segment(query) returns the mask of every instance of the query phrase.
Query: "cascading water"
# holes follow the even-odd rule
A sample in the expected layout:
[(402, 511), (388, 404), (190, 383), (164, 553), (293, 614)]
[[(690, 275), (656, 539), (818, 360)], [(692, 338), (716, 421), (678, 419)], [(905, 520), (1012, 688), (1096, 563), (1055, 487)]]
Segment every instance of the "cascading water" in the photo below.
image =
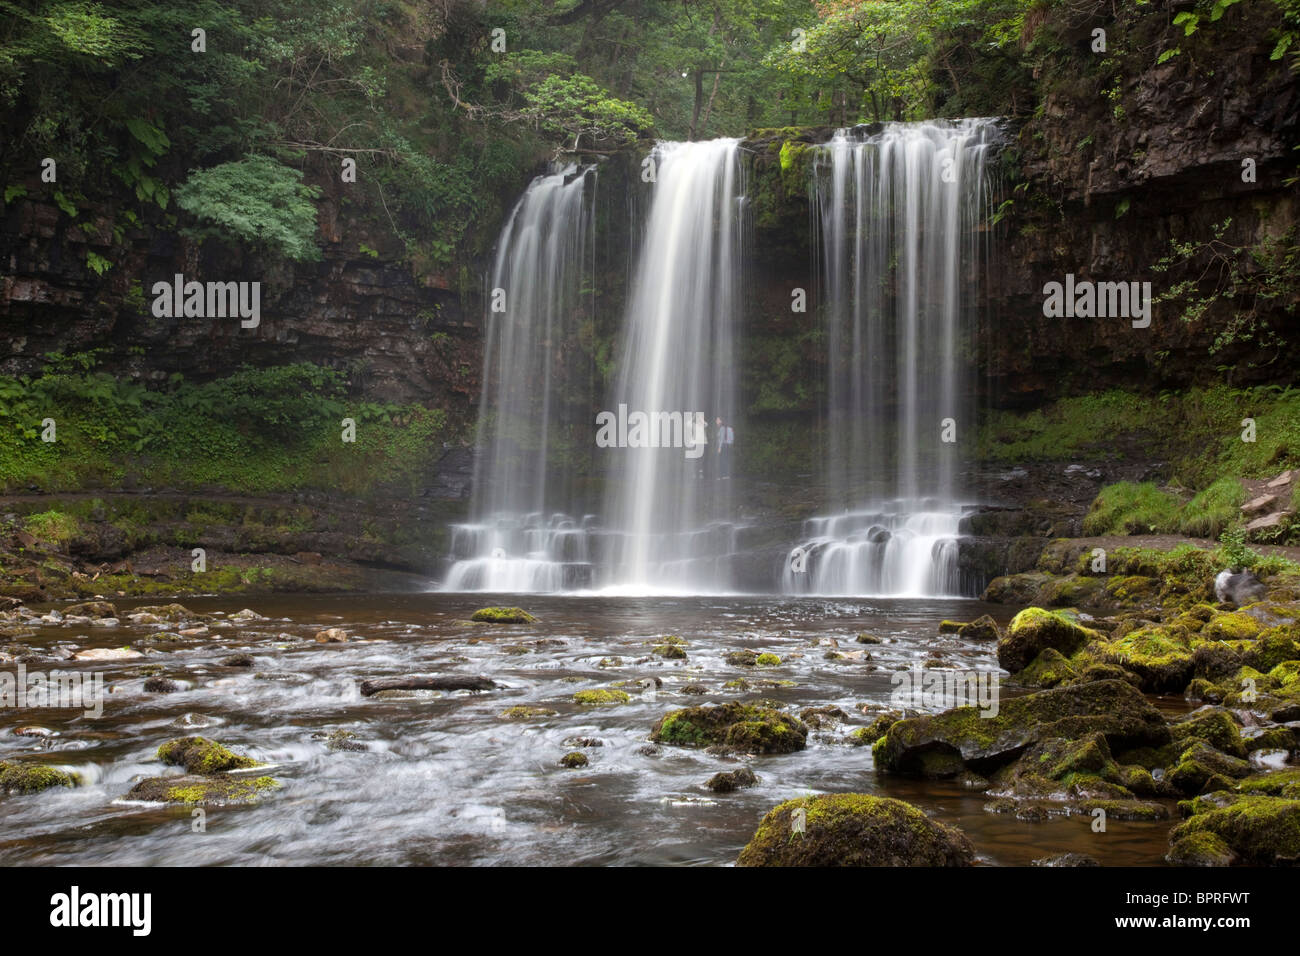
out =
[(654, 152), (655, 187), (629, 301), (611, 412), (620, 406), (650, 416), (680, 412), (687, 430), (692, 419), (706, 421), (706, 445), (693, 456), (684, 447), (625, 447), (606, 449), (610, 464), (606, 508), (609, 519), (609, 586), (624, 590), (684, 590), (693, 592), (727, 590), (729, 583), (728, 557), (734, 550), (734, 528), (730, 521), (730, 482), (718, 476), (716, 419), (732, 422), (736, 401), (734, 340), (738, 306), (743, 203), (738, 139), (723, 139), (705, 142), (660, 144)]
[(512, 212), (502, 232), (487, 292), (488, 308), (484, 376), (477, 437), (471, 523), (452, 526), (452, 565), (444, 587), (449, 590), (549, 591), (591, 586), (589, 518), (577, 519), (568, 513), (572, 508), (571, 469), (555, 462), (587, 450), (590, 439), (585, 424), (590, 403), (590, 370), (574, 360), (570, 347), (586, 307), (583, 280), (591, 271), (593, 167), (570, 167), (535, 179)]
[[(596, 425), (590, 417), (591, 383), (575, 388), (577, 371), (566, 364), (565, 343), (576, 335), (591, 213), (585, 185), (591, 174), (570, 169), (534, 181), (503, 229), (489, 291), (503, 290), (507, 310), (489, 315), (471, 523), (452, 526), (452, 565), (444, 589), (525, 592), (601, 588), (626, 592), (727, 590), (735, 542), (729, 482), (718, 476), (715, 419), (731, 422), (736, 403), (734, 328), (737, 320), (743, 204), (738, 139), (660, 144), (651, 156), (656, 173), (646, 227), (633, 277), (608, 413), (623, 419), (615, 446), (599, 448), (608, 472), (604, 516), (573, 517), (575, 497), (553, 462), (596, 452)], [(564, 455), (551, 455), (557, 441), (565, 442)]]
[(792, 552), (783, 573), (783, 590), (794, 593), (881, 595), (949, 595), (959, 593), (956, 540), (962, 511), (956, 486), (957, 430), (973, 428), (965, 384), (964, 326), (981, 260), (980, 229), (991, 196), (985, 161), (998, 136), (994, 120), (890, 124), (877, 131), (841, 130), (820, 150), (814, 165), (814, 215), (820, 227), (824, 315), (828, 350), (827, 491), (837, 514), (807, 521), (804, 542)]

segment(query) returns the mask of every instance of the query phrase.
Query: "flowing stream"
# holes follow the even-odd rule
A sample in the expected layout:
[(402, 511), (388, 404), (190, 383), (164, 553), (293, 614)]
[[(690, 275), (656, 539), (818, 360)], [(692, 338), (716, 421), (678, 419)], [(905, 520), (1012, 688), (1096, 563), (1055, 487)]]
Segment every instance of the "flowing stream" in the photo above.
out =
[[(29, 639), (28, 669), (103, 670), (109, 693), (99, 721), (69, 710), (7, 710), (0, 726), (0, 761), (19, 757), (75, 770), (86, 785), (0, 799), (0, 858), (6, 865), (417, 864), (731, 864), (771, 806), (808, 793), (855, 791), (898, 797), (967, 832), (985, 864), (1020, 864), (1061, 851), (1084, 852), (1109, 865), (1153, 864), (1164, 855), (1169, 823), (1111, 822), (1105, 835), (1092, 833), (1088, 816), (1061, 816), (1034, 823), (982, 810), (988, 798), (946, 783), (876, 776), (869, 748), (850, 745), (849, 733), (890, 703), (892, 671), (937, 654), (952, 668), (994, 668), (993, 647), (934, 633), (937, 619), (1004, 609), (943, 600), (687, 597), (680, 598), (530, 597), (537, 625), (470, 625), (463, 622), (480, 603), (472, 596), (433, 593), (186, 600), (193, 612), (210, 615), (206, 633), (171, 641), (175, 626), (42, 627)], [(834, 704), (847, 714), (847, 722), (810, 733), (807, 749), (787, 755), (731, 759), (677, 747), (645, 748), (657, 718), (677, 707), (761, 697), (791, 709)], [(160, 743), (198, 732), (270, 765), (258, 770), (283, 784), (258, 806), (209, 808), (204, 832), (195, 832), (191, 809), (119, 803), (137, 778), (175, 772), (153, 756)], [(482, 693), (394, 692), (388, 699), (360, 696), (361, 679), (411, 673), (486, 675), (502, 687)], [(87, 663), (59, 660), (66, 648), (126, 646), (146, 651), (144, 660)], [(744, 763), (760, 777), (756, 787), (718, 795), (703, 787), (709, 776)], [(622, 682), (632, 696), (629, 704), (588, 708), (572, 702), (574, 692)], [(671, 632), (687, 640), (688, 661), (649, 659), (649, 643)], [(726, 654), (737, 649), (772, 651), (783, 659), (776, 668), (727, 665)], [(140, 667), (153, 665), (184, 686), (176, 693), (146, 693)], [(521, 722), (501, 718), (505, 708), (523, 704), (556, 712)], [(326, 627), (342, 627), (352, 636), (347, 643), (318, 644), (313, 635)], [(325, 734), (350, 730), (358, 750), (329, 750)], [(246, 603), (269, 619), (239, 623), (225, 620)], [(573, 749), (589, 756), (587, 768), (564, 769), (558, 760)], [(18, 736), (19, 724), (42, 726), (56, 736)], [(253, 656), (251, 668), (221, 664), (236, 652)], [(749, 691), (723, 686), (738, 677), (752, 682)], [(857, 644), (858, 633), (870, 633), (883, 643)], [(122, 620), (137, 601), (117, 600)], [(638, 681), (662, 679), (653, 696)], [(828, 660), (834, 650), (855, 656)]]

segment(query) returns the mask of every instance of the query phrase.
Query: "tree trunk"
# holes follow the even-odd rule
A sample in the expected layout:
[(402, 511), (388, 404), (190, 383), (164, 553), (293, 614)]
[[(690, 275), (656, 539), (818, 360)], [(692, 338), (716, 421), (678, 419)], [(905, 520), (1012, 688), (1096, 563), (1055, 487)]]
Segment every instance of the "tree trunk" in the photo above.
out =
[(385, 690), (462, 690), (481, 691), (494, 689), (498, 686), (492, 681), (482, 676), (449, 676), (445, 677), (412, 675), (406, 676), (374, 679), (363, 681), (360, 686), (361, 696), (368, 697)]

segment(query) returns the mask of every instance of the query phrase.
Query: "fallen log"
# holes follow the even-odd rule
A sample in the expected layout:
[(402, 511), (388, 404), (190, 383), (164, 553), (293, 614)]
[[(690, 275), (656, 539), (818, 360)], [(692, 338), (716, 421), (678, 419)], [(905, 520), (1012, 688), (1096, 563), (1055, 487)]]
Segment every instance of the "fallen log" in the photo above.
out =
[(385, 690), (460, 690), (481, 691), (494, 689), (498, 686), (491, 680), (481, 676), (428, 676), (410, 675), (397, 677), (372, 679), (363, 681), (360, 686), (360, 691), (363, 696), (368, 697)]

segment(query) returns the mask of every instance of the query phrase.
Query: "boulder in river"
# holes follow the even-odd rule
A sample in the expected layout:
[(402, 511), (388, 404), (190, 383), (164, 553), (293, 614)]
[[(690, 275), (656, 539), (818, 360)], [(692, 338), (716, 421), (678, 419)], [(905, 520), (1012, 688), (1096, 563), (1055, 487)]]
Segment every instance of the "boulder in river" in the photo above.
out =
[(61, 609), (65, 618), (74, 616), (94, 619), (117, 618), (118, 614), (115, 606), (111, 603), (104, 601), (90, 601), (69, 606)]
[(749, 768), (742, 767), (733, 771), (719, 772), (712, 776), (705, 784), (706, 788), (717, 793), (723, 793), (732, 792), (738, 789), (756, 786), (759, 781), (757, 777)]
[(957, 829), (930, 819), (918, 809), (900, 800), (861, 794), (837, 794), (790, 800), (769, 811), (737, 860), (737, 866), (967, 866), (973, 863), (974, 851), (968, 839)]
[(1125, 682), (1113, 679), (1057, 688), (1003, 701), (994, 717), (975, 706), (958, 707), (939, 714), (904, 719), (894, 723), (872, 749), (878, 769), (904, 773), (934, 773), (938, 763), (944, 764), (937, 775), (954, 775), (964, 767), (981, 773), (1011, 762), (1033, 743), (1051, 738), (1073, 740), (1095, 731), (1104, 735), (1111, 749), (1168, 744), (1171, 735), (1162, 715), (1137, 689)]
[(137, 782), (126, 795), (124, 799), (161, 803), (170, 803), (191, 806), (218, 806), (256, 803), (269, 792), (279, 788), (280, 784), (269, 776), (253, 778), (219, 774), (152, 777)]
[(630, 702), (630, 697), (626, 692), (615, 689), (595, 689), (576, 692), (574, 696), (574, 701), (579, 704), (588, 705), (599, 705), (624, 704)]
[(190, 773), (204, 775), (259, 766), (259, 762), (245, 756), (236, 754), (217, 742), (198, 736), (172, 739), (158, 748), (157, 756), (165, 763), (182, 766)]
[(537, 619), (529, 613), (517, 607), (487, 607), (476, 610), (470, 617), (471, 621), (482, 623), (511, 624), (523, 624), (536, 623)]
[(75, 775), (55, 768), (32, 763), (0, 761), (0, 793), (27, 794), (36, 793), (56, 786), (75, 787), (79, 781)]
[(1042, 651), (1050, 647), (1067, 656), (1072, 654), (1092, 641), (1104, 637), (1099, 632), (1078, 625), (1061, 614), (1030, 606), (1017, 614), (1008, 627), (1006, 634), (998, 643), (997, 652), (999, 664), (1013, 674), (1018, 673), (1031, 663)]
[(806, 746), (807, 728), (799, 719), (777, 710), (733, 701), (717, 706), (698, 706), (672, 711), (659, 720), (652, 729), (651, 738), (654, 742), (695, 747), (717, 745), (729, 750), (750, 753), (786, 753), (802, 749)]

